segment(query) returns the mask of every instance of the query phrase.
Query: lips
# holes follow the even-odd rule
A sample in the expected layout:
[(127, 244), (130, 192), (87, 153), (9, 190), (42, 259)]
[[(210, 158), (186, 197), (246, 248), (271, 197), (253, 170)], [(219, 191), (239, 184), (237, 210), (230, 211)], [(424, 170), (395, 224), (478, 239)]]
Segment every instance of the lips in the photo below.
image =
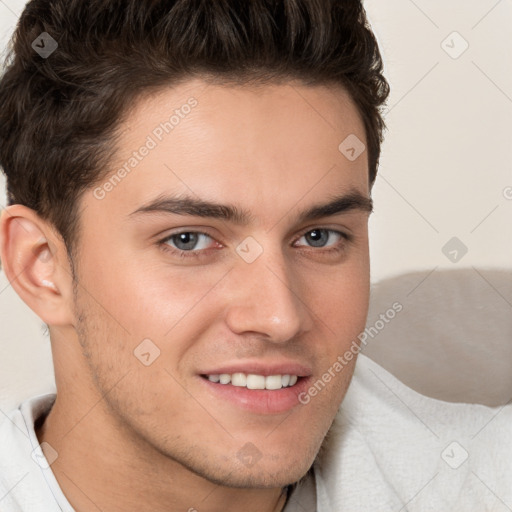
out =
[(267, 415), (285, 412), (300, 404), (297, 396), (307, 387), (312, 375), (312, 371), (307, 365), (291, 361), (283, 361), (278, 364), (275, 360), (267, 365), (263, 361), (229, 364), (203, 371), (199, 374), (207, 392), (214, 400), (230, 403), (234, 406), (254, 413)]

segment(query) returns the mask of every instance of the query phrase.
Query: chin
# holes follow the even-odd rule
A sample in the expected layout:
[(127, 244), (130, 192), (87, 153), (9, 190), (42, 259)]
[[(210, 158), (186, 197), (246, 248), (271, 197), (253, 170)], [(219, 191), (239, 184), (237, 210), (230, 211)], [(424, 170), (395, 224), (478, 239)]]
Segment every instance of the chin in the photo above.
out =
[[(232, 451), (228, 448), (225, 453), (221, 453), (197, 448), (188, 452), (187, 457), (171, 457), (197, 475), (217, 485), (234, 488), (243, 488), (266, 489), (284, 487), (295, 483), (305, 476), (311, 467), (318, 453), (321, 443), (301, 443), (300, 441), (292, 445), (288, 444), (277, 450), (269, 443), (263, 452), (256, 451), (254, 445), (247, 443), (244, 448)], [(198, 457), (198, 453), (202, 452), (202, 456)]]
[(271, 465), (258, 464), (258, 468), (242, 468), (239, 466), (234, 466), (223, 468), (204, 468), (204, 471), (196, 471), (197, 474), (215, 484), (227, 487), (249, 489), (262, 489), (281, 488), (295, 483), (305, 476), (312, 465), (312, 461), (307, 463), (292, 467), (278, 467)]

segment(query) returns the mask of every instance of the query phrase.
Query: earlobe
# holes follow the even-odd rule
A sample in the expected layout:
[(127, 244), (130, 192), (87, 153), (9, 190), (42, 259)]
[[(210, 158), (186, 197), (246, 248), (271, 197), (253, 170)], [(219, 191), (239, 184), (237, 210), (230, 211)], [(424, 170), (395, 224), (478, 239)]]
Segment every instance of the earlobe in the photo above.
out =
[(55, 230), (34, 211), (22, 205), (13, 205), (3, 211), (0, 221), (0, 255), (3, 269), (10, 283), (22, 300), (48, 325), (63, 325), (72, 323), (72, 318), (68, 290), (72, 285), (70, 275), (63, 268), (62, 254), (65, 250), (64, 242), (56, 235)]

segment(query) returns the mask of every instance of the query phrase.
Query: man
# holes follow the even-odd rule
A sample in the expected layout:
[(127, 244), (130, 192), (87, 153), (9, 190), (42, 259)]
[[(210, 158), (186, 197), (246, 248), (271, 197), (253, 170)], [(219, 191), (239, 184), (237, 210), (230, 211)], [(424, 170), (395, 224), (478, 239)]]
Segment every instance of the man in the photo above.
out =
[(379, 51), (359, 0), (302, 0), (237, 2), (102, 0), (30, 0), (15, 33), (13, 53), (0, 83), (0, 162), (7, 178), (9, 205), (1, 217), (1, 258), (4, 271), (18, 294), (49, 327), (58, 393), (34, 397), (9, 414), (0, 427), (4, 439), (0, 480), (0, 509), (12, 511), (232, 511), (323, 510), (316, 502), (315, 462), (350, 383), (357, 355), (341, 360), (364, 329), (368, 305), (369, 271), (367, 220), (372, 209), (371, 188), (376, 176), (384, 125), (380, 111), (388, 94)]

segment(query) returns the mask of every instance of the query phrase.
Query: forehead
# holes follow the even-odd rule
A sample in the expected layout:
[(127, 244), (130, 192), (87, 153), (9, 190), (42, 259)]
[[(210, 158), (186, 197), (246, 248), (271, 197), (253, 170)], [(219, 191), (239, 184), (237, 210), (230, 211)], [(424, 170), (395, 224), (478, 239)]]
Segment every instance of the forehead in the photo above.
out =
[(344, 140), (357, 141), (364, 148), (366, 141), (364, 127), (356, 107), (347, 92), (340, 87), (306, 86), (293, 82), (272, 85), (244, 86), (212, 85), (200, 80), (192, 80), (172, 88), (166, 88), (140, 98), (120, 125), (115, 154), (110, 173), (99, 185), (111, 183), (102, 206), (116, 207), (119, 213), (130, 207), (135, 208), (159, 194), (193, 194), (212, 201), (229, 196), (231, 202), (242, 201), (256, 208), (276, 209), (278, 199), (287, 196), (296, 203), (302, 196), (356, 190), (368, 194), (368, 169), (365, 151), (356, 159), (349, 159), (344, 152)]

